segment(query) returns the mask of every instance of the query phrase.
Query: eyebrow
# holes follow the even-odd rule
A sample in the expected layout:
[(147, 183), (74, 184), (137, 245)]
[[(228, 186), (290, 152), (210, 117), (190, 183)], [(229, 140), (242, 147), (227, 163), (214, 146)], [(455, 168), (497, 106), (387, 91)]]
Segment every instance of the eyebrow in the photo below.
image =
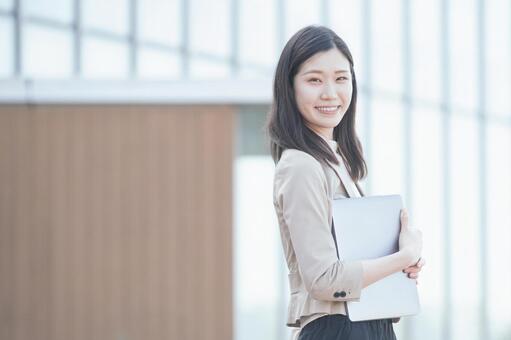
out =
[[(318, 73), (322, 74), (323, 72), (320, 70), (312, 70), (308, 71), (302, 74), (303, 75), (305, 75), (311, 73)], [(335, 73), (346, 73), (349, 71), (345, 70), (336, 70)]]

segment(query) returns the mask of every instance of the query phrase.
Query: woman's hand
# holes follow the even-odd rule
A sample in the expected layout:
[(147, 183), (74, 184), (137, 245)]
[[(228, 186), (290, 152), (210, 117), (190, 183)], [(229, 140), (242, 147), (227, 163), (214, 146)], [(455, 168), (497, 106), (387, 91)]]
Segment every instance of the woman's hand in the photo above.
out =
[(405, 268), (416, 265), (419, 261), (421, 256), (422, 250), (422, 233), (419, 229), (408, 226), (408, 214), (406, 209), (401, 209), (400, 220), (401, 228), (399, 236), (399, 250), (404, 252), (409, 260), (409, 261)]
[(418, 280), (419, 273), (422, 269), (422, 268), (426, 263), (424, 259), (423, 258), (419, 258), (421, 259), (414, 265), (408, 267), (403, 270), (404, 273), (408, 273), (407, 277), (408, 276), (411, 279), (415, 279), (416, 283), (417, 284), (418, 284)]

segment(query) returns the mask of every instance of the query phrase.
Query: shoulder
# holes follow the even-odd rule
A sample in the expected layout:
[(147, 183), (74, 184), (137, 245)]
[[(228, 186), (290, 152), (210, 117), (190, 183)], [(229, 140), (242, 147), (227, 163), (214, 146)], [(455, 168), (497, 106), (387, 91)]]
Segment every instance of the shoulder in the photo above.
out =
[(283, 152), (275, 170), (274, 181), (274, 202), (278, 202), (282, 203), (284, 199), (289, 203), (294, 201), (295, 206), (303, 207), (303, 209), (308, 209), (310, 202), (320, 202), (324, 204), (328, 195), (328, 182), (322, 164), (308, 153), (294, 149), (288, 149)]
[(314, 178), (321, 181), (325, 180), (323, 167), (320, 162), (311, 155), (300, 150), (294, 149), (286, 149), (283, 153), (275, 169), (275, 177), (276, 181), (280, 177), (285, 177), (300, 180)]
[(320, 162), (316, 160), (313, 156), (303, 151), (295, 149), (285, 149), (279, 161), (276, 166), (276, 170), (277, 172), (285, 170), (285, 171), (289, 171), (312, 170), (316, 171), (322, 169)]

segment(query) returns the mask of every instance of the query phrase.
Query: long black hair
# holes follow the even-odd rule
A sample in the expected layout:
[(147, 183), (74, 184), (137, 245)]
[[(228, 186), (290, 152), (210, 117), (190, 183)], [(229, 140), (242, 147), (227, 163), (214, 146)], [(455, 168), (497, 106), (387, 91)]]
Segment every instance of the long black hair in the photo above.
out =
[(276, 69), (273, 84), (273, 99), (266, 126), (272, 158), (276, 164), (285, 149), (291, 148), (300, 150), (309, 154), (321, 163), (331, 167), (330, 162), (339, 165), (338, 160), (325, 140), (307, 126), (297, 106), (294, 91), (294, 78), (302, 64), (318, 52), (323, 52), (336, 48), (349, 60), (352, 83), (352, 96), (350, 104), (340, 123), (333, 129), (333, 137), (338, 143), (342, 156), (346, 161), (347, 169), (355, 182), (367, 176), (367, 167), (363, 156), (362, 147), (355, 130), (355, 121), (357, 97), (357, 87), (352, 56), (346, 44), (337, 34), (327, 27), (316, 25), (312, 25), (303, 28), (294, 34), (286, 44), (279, 59)]

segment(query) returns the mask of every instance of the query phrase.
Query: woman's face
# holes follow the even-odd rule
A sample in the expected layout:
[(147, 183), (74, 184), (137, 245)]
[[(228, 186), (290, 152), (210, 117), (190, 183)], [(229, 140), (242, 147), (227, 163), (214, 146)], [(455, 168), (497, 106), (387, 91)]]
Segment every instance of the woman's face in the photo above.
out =
[(320, 135), (329, 140), (333, 139), (333, 130), (340, 122), (350, 104), (353, 89), (349, 61), (336, 47), (327, 51), (317, 53), (310, 58), (301, 65), (294, 79), (294, 92), (298, 108), (305, 120), (307, 126)]

